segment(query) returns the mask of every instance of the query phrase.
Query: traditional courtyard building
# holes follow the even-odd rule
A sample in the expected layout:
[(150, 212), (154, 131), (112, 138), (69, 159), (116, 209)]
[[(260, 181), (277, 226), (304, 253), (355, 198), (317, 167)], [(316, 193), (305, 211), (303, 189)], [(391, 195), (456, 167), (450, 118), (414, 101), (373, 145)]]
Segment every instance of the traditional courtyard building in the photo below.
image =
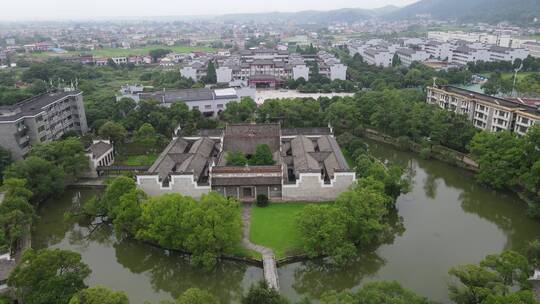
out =
[[(334, 137), (330, 128), (306, 128), (282, 129), (280, 124), (230, 124), (223, 130), (200, 130), (196, 136), (174, 138), (147, 172), (137, 176), (137, 185), (149, 195), (157, 195), (174, 192), (195, 197), (213, 191), (244, 201), (253, 201), (260, 194), (265, 194), (273, 201), (326, 201), (335, 199), (340, 193), (348, 189), (356, 180), (355, 172), (350, 169)], [(275, 164), (262, 166), (231, 166), (227, 164), (227, 153), (241, 152), (249, 159), (255, 152), (259, 145), (268, 145)]]

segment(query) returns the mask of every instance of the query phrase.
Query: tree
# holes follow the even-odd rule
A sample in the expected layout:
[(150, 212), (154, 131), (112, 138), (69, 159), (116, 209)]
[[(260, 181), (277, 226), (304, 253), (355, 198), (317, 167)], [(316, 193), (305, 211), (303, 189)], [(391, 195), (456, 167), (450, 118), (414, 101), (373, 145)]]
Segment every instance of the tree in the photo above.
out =
[(336, 200), (336, 204), (346, 216), (347, 238), (357, 245), (367, 246), (375, 243), (389, 228), (388, 224), (383, 221), (388, 212), (387, 207), (388, 198), (384, 194), (384, 190), (378, 192), (375, 188), (370, 188), (357, 186), (355, 189), (343, 192)]
[(507, 131), (499, 132), (484, 132), (476, 133), (469, 145), (469, 149), (474, 159), (479, 165), (479, 171), (475, 177), (481, 182), (500, 189), (506, 186), (512, 186), (518, 184), (518, 178), (523, 171), (522, 165), (524, 150), (523, 142), (515, 135)]
[(3, 174), (4, 170), (13, 162), (11, 155), (11, 152), (1, 147), (0, 148), (0, 183), (2, 182)]
[(275, 161), (273, 159), (272, 153), (268, 145), (264, 144), (261, 144), (256, 146), (256, 150), (254, 155), (249, 159), (249, 164), (253, 166), (275, 165)]
[(28, 188), (33, 194), (32, 201), (37, 202), (42, 201), (48, 197), (60, 193), (64, 188), (64, 173), (61, 168), (60, 168), (51, 162), (35, 156), (30, 156), (22, 161), (11, 165), (4, 173), (4, 179), (13, 178), (26, 179)]
[(248, 162), (247, 158), (245, 156), (242, 152), (227, 152), (226, 159), (227, 165), (230, 166), (245, 166)]
[(6, 178), (1, 190), (5, 192), (5, 196), (0, 206), (0, 226), (1, 236), (0, 249), (5, 250), (9, 248), (14, 248), (18, 240), (22, 237), (30, 233), (29, 228), (35, 217), (35, 212), (33, 207), (28, 203), (28, 199), (32, 196), (32, 192), (26, 188), (26, 180), (14, 178)]
[(381, 282), (372, 282), (366, 283), (357, 293), (347, 292), (337, 293), (333, 292), (325, 294), (321, 302), (324, 304), (397, 304), (405, 303), (410, 304), (429, 304), (430, 302), (425, 298), (417, 295), (413, 292), (403, 288), (398, 282), (392, 281), (383, 281)]
[(153, 49), (155, 50), (150, 50), (149, 54), (152, 58), (153, 62), (157, 62), (159, 59), (164, 57), (168, 54), (172, 52), (171, 50), (167, 49)]
[(126, 294), (120, 291), (116, 292), (109, 289), (103, 286), (97, 286), (92, 287), (82, 290), (73, 296), (69, 302), (69, 304), (129, 304), (129, 300)]
[(402, 63), (400, 57), (396, 54), (398, 53), (394, 54), (392, 61), (392, 67), (398, 67), (398, 66), (402, 65)]
[(253, 99), (249, 97), (243, 97), (240, 102), (232, 102), (228, 103), (226, 108), (220, 115), (221, 119), (227, 122), (231, 123), (235, 123), (248, 122), (254, 115), (257, 105)]
[(76, 178), (88, 169), (89, 164), (88, 162), (88, 158), (85, 154), (84, 148), (80, 140), (76, 138), (72, 137), (66, 139), (40, 144), (32, 148), (30, 155), (39, 157), (53, 163), (64, 171), (66, 174), (65, 176), (71, 179)]
[(143, 202), (141, 206), (140, 227), (137, 234), (137, 238), (154, 242), (165, 248), (184, 250), (191, 253), (191, 261), (196, 264), (202, 265), (208, 268), (214, 266), (217, 258), (220, 254), (230, 252), (239, 244), (241, 236), (241, 222), (238, 202), (232, 199), (225, 198), (217, 193), (212, 192), (202, 196), (199, 202), (190, 197), (174, 194), (168, 194), (158, 197), (153, 197)]
[(539, 303), (534, 299), (533, 293), (530, 291), (517, 291), (517, 292), (505, 295), (489, 295), (486, 300), (481, 303), (483, 304), (535, 304)]
[(109, 121), (100, 127), (98, 132), (100, 136), (110, 139), (113, 143), (118, 144), (122, 143), (124, 140), (126, 136), (126, 132), (125, 128), (121, 125), (117, 123), (110, 121)]
[(287, 299), (279, 294), (279, 292), (274, 289), (269, 287), (266, 282), (262, 281), (257, 284), (253, 284), (249, 289), (248, 293), (242, 297), (241, 302), (243, 304), (286, 304), (291, 303)]
[(333, 206), (323, 205), (307, 205), (297, 217), (297, 226), (304, 251), (311, 257), (316, 257), (326, 254), (331, 256), (336, 264), (344, 264), (347, 260), (356, 255), (356, 250), (353, 243), (349, 241), (347, 237), (348, 227), (348, 217), (342, 210)]
[(449, 272), (450, 274), (458, 279), (461, 285), (453, 284), (449, 285), (450, 299), (451, 299), (458, 304), (481, 304), (491, 295), (503, 295), (506, 291), (506, 287), (497, 273), (493, 271), (477, 265), (465, 265), (453, 268)]
[(134, 141), (145, 148), (147, 151), (153, 148), (156, 148), (158, 145), (159, 138), (154, 128), (151, 124), (147, 123), (145, 123), (135, 132), (134, 137)]
[(208, 292), (195, 288), (190, 288), (183, 293), (176, 301), (176, 304), (220, 304), (219, 300), (214, 296)]
[(226, 198), (215, 192), (211, 192), (208, 194), (204, 194), (196, 205), (188, 217), (187, 223), (190, 227), (191, 233), (187, 238), (186, 243), (187, 250), (192, 253), (192, 261), (196, 264), (202, 265), (208, 268), (214, 266), (220, 254), (230, 252), (240, 243), (242, 230), (242, 224), (239, 209), (239, 205), (237, 201), (230, 198)]
[(51, 249), (37, 250), (29, 249), (23, 254), (22, 259), (18, 266), (13, 270), (8, 279), (8, 285), (14, 288), (18, 297), (25, 303), (32, 304), (46, 304), (50, 303), (67, 304), (73, 296), (73, 295), (86, 287), (84, 280), (90, 275), (91, 271), (87, 265), (82, 262), (80, 254), (69, 251), (57, 249)]
[(450, 294), (450, 298), (458, 304), (474, 304), (497, 303), (521, 303), (520, 301), (514, 302), (499, 302), (510, 299), (526, 299), (527, 295), (523, 294), (519, 291), (514, 294), (509, 293), (519, 286), (524, 289), (529, 287), (527, 280), (532, 270), (525, 257), (515, 252), (510, 251), (506, 251), (498, 255), (489, 255), (477, 265), (472, 264), (459, 266), (452, 269), (448, 272), (459, 280), (460, 284), (451, 284), (449, 288)]
[(208, 61), (207, 70), (206, 80), (205, 82), (210, 84), (214, 84), (217, 82), (217, 78), (215, 65), (213, 60)]
[(540, 240), (534, 240), (528, 244), (526, 251), (526, 254), (527, 258), (533, 267), (540, 267)]
[(515, 286), (528, 287), (528, 279), (533, 270), (526, 258), (520, 254), (514, 251), (504, 251), (503, 253), (499, 254), (488, 255), (480, 264), (482, 267), (486, 267), (495, 271), (500, 275), (504, 284), (508, 286)]

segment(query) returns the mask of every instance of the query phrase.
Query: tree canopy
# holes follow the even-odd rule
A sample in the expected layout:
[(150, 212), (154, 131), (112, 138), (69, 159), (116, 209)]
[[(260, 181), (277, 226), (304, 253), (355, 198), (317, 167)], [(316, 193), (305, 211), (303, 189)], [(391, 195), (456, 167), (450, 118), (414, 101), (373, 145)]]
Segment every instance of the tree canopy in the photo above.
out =
[(80, 254), (69, 251), (57, 249), (51, 249), (37, 250), (29, 249), (23, 254), (22, 259), (18, 266), (13, 270), (8, 279), (8, 285), (14, 288), (18, 297), (28, 304), (47, 304), (51, 303), (68, 304), (74, 294), (87, 287), (84, 280), (90, 275), (91, 271), (87, 265), (82, 262)]

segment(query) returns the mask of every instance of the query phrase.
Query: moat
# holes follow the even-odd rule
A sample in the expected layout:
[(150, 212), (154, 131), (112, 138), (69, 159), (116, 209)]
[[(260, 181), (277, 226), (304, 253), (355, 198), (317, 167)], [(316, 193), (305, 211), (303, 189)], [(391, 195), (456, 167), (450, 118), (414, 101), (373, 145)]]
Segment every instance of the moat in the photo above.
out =
[[(294, 263), (278, 268), (281, 292), (294, 301), (306, 297), (317, 300), (327, 290), (354, 289), (369, 281), (378, 280), (397, 280), (405, 287), (436, 301), (448, 303), (447, 288), (450, 277), (446, 274), (451, 267), (465, 263), (477, 263), (487, 254), (500, 252), (505, 249), (519, 249), (532, 239), (540, 237), (540, 221), (535, 221), (527, 217), (525, 204), (513, 194), (491, 190), (476, 183), (471, 173), (436, 161), (426, 161), (413, 154), (398, 151), (390, 146), (369, 142), (371, 152), (382, 160), (389, 160), (408, 166), (413, 171), (411, 192), (399, 198), (397, 205), (404, 227), (403, 233), (396, 236), (391, 244), (383, 245), (373, 252), (361, 253), (355, 261), (343, 268), (333, 267), (321, 260)], [(133, 241), (118, 241), (112, 230), (104, 226), (95, 226), (89, 223), (66, 220), (63, 215), (73, 203), (84, 202), (97, 192), (91, 190), (73, 189), (65, 192), (63, 196), (42, 204), (38, 212), (40, 219), (34, 228), (33, 246), (37, 248), (51, 247), (67, 249), (79, 252), (93, 271), (88, 281), (89, 285), (102, 284), (114, 289), (126, 291), (132, 303), (138, 304), (176, 297), (188, 288), (197, 287), (210, 290), (225, 303), (237, 303), (242, 292), (252, 283), (262, 279), (262, 269), (233, 262), (222, 262), (213, 271), (205, 271), (190, 265), (186, 257)]]

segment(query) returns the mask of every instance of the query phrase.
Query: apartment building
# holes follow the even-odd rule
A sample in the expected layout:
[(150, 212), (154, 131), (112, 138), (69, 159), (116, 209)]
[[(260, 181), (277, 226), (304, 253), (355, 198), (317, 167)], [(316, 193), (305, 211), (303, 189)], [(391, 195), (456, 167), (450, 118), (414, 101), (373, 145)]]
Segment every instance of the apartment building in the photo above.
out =
[(450, 43), (444, 42), (432, 41), (428, 41), (424, 46), (424, 50), (429, 54), (431, 58), (442, 60), (448, 59), (451, 55), (451, 50), (452, 46)]
[(12, 152), (13, 158), (18, 160), (23, 158), (29, 151), (32, 145), (45, 142), (56, 140), (69, 131), (74, 131), (83, 134), (88, 131), (82, 92), (70, 90), (51, 93), (46, 93), (23, 101), (11, 106), (4, 106), (0, 107), (0, 146)]
[(496, 46), (492, 46), (489, 48), (490, 56), (490, 61), (508, 61), (513, 62), (517, 59), (523, 60), (529, 56), (529, 51), (525, 49), (519, 48), (513, 48)]
[(490, 52), (486, 49), (480, 48), (475, 48), (466, 45), (462, 45), (457, 47), (451, 51), (451, 55), (449, 58), (449, 62), (460, 65), (466, 65), (470, 62), (483, 61), (490, 61), (491, 56)]
[(392, 66), (393, 58), (395, 54), (385, 49), (381, 49), (367, 48), (369, 49), (361, 50), (360, 54), (365, 62), (369, 64), (374, 65), (381, 67), (388, 67)]
[(421, 50), (417, 50), (406, 48), (401, 48), (396, 51), (397, 56), (398, 56), (401, 61), (402, 65), (409, 66), (413, 63), (411, 62), (419, 61), (421, 62), (426, 60), (430, 57), (428, 53), (425, 51)]
[(492, 132), (507, 131), (514, 132), (521, 136), (525, 135), (530, 127), (537, 123), (540, 123), (540, 109), (526, 104), (520, 104), (509, 99), (499, 98), (451, 86), (427, 87), (427, 103), (437, 105), (444, 109), (465, 115), (470, 119), (476, 128)]

